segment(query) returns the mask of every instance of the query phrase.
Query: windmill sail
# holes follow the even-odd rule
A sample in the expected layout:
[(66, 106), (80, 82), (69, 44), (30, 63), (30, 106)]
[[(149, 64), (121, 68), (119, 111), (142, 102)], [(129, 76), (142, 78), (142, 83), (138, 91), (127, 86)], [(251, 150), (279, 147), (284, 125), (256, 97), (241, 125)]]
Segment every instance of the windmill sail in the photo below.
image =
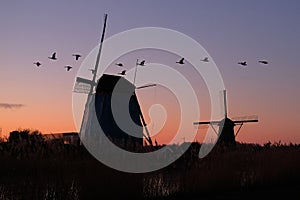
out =
[(83, 140), (88, 141), (89, 138), (93, 138), (95, 137), (91, 137), (99, 131), (98, 128), (100, 126), (96, 126), (98, 125), (97, 117), (95, 111), (95, 94), (91, 94), (89, 95), (88, 96), (87, 101), (86, 103), (83, 117), (80, 130), (80, 138)]
[(95, 84), (93, 81), (79, 77), (77, 77), (76, 80), (74, 87), (73, 92), (77, 93), (81, 93), (88, 94), (90, 93), (92, 87), (96, 85)]
[(94, 91), (96, 77), (99, 64), (102, 47), (104, 39), (105, 32), (107, 19), (107, 14), (105, 14), (104, 17), (104, 23), (101, 36), (99, 48), (97, 55), (94, 71), (92, 80), (85, 79), (83, 78), (77, 77), (74, 89), (74, 92), (88, 94), (87, 100), (85, 106), (84, 112), (80, 129), (80, 135), (82, 139), (86, 139), (86, 132), (90, 132), (88, 131), (93, 130), (89, 125), (89, 123), (93, 122), (94, 118), (95, 118), (93, 110), (90, 110), (95, 108), (94, 105), (94, 101), (95, 97), (93, 93)]
[(258, 116), (256, 115), (248, 115), (248, 116), (232, 117), (232, 120), (236, 123), (252, 122), (258, 122)]

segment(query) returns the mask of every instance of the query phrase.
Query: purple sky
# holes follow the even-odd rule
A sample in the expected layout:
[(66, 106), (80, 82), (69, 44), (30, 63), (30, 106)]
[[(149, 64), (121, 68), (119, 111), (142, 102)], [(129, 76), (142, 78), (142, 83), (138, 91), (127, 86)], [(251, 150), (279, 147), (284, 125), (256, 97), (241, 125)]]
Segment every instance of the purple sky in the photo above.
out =
[[(300, 126), (299, 122), (300, 105), (299, 79), (300, 69), (299, 63), (300, 29), (300, 2), (295, 0), (281, 1), (269, 1), (265, 0), (245, 1), (232, 0), (222, 1), (160, 1), (156, 0), (148, 1), (35, 1), (1, 1), (0, 6), (0, 28), (1, 32), (0, 43), (0, 85), (1, 89), (0, 104), (21, 104), (25, 106), (15, 109), (7, 109), (0, 107), (0, 125), (5, 133), (18, 128), (36, 128), (44, 132), (54, 132), (69, 131), (73, 129), (72, 108), (72, 88), (77, 69), (84, 58), (76, 62), (70, 54), (78, 52), (85, 56), (98, 44), (102, 26), (104, 13), (108, 13), (108, 22), (106, 38), (123, 31), (134, 28), (151, 26), (169, 28), (183, 33), (191, 37), (201, 44), (213, 58), (219, 68), (228, 91), (229, 113), (234, 116), (246, 114), (258, 114), (260, 121), (259, 125), (250, 125), (243, 130), (243, 134), (239, 139), (246, 142), (263, 142), (272, 141), (295, 142), (300, 143)], [(60, 60), (52, 62), (47, 58), (55, 50)], [(258, 59), (267, 59), (271, 64), (264, 66), (258, 63)], [(75, 68), (68, 73), (63, 70), (63, 65), (71, 65)], [(245, 68), (241, 67), (236, 63), (245, 59), (249, 65)], [(42, 63), (41, 69), (36, 68), (32, 63), (38, 60)]]

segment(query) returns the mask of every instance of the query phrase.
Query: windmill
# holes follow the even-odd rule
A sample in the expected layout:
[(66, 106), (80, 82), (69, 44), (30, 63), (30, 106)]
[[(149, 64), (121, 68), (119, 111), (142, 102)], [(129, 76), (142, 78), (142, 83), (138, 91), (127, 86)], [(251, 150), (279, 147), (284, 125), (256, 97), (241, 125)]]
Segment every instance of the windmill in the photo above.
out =
[[(223, 93), (224, 114), (224, 119), (217, 121), (206, 121), (194, 122), (194, 125), (202, 125), (209, 124), (212, 128), (218, 137), (218, 142), (225, 145), (233, 145), (237, 144), (235, 139), (242, 127), (245, 123), (258, 122), (258, 120), (257, 116), (252, 116), (232, 119), (228, 118), (227, 113), (227, 107), (226, 90), (224, 90)], [(217, 132), (213, 125), (215, 125), (219, 126), (219, 130)], [(234, 128), (235, 126), (239, 126), (236, 132), (235, 132)]]
[[(88, 137), (88, 134), (94, 134), (95, 130), (95, 123), (99, 123), (106, 136), (114, 141), (121, 141), (127, 143), (132, 142), (138, 145), (143, 145), (143, 136), (149, 144), (153, 146), (150, 135), (135, 93), (135, 89), (140, 89), (153, 86), (156, 84), (142, 86), (137, 88), (122, 76), (103, 74), (96, 83), (96, 78), (105, 31), (107, 14), (104, 17), (105, 20), (100, 44), (95, 66), (93, 70), (93, 79), (91, 80), (80, 77), (77, 76), (73, 92), (88, 94), (86, 102), (80, 130), (80, 137), (84, 138)], [(136, 130), (138, 137), (131, 136), (127, 134), (119, 128), (114, 119), (111, 106), (112, 93), (116, 85), (120, 81), (122, 84), (122, 89), (133, 92), (129, 102), (129, 111), (131, 119), (139, 126)], [(96, 108), (96, 116), (91, 115)], [(144, 127), (146, 134), (142, 132)], [(120, 93), (120, 97), (122, 100), (122, 93)]]

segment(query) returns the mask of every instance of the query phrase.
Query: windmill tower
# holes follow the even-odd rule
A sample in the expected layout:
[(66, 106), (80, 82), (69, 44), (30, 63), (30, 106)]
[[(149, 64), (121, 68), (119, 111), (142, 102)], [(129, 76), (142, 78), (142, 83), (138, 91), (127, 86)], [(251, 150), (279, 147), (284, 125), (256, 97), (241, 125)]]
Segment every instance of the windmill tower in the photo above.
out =
[[(233, 145), (237, 144), (235, 139), (242, 127), (245, 123), (255, 122), (259, 122), (257, 116), (252, 116), (246, 117), (236, 118), (233, 120), (227, 117), (227, 105), (226, 90), (224, 90), (223, 93), (224, 116), (225, 117), (221, 120), (217, 121), (210, 121), (194, 122), (194, 125), (198, 125), (209, 124), (212, 128), (218, 137), (218, 143), (226, 145)], [(213, 125), (215, 125), (219, 126), (219, 128), (217, 132)], [(236, 132), (235, 132), (234, 128), (235, 126), (239, 126)]]
[[(152, 141), (143, 116), (137, 97), (135, 93), (135, 86), (130, 82), (124, 78), (120, 76), (111, 75), (107, 74), (103, 74), (103, 76), (99, 79), (96, 91), (95, 100), (95, 105), (97, 117), (99, 123), (106, 136), (116, 141), (122, 141), (126, 143), (131, 143), (135, 145), (143, 146), (143, 136), (152, 147)], [(129, 100), (129, 104), (125, 109), (129, 111), (129, 119), (121, 118), (125, 121), (132, 120), (137, 126), (131, 129), (134, 135), (129, 135), (121, 129), (115, 120), (112, 109), (112, 95), (113, 91), (118, 97), (118, 99), (114, 101), (118, 101), (118, 105), (114, 105), (116, 110), (124, 105), (122, 101), (126, 101), (126, 94), (132, 93), (132, 94)], [(118, 91), (114, 91), (117, 84), (121, 86)], [(143, 127), (145, 128), (146, 134), (143, 134)]]

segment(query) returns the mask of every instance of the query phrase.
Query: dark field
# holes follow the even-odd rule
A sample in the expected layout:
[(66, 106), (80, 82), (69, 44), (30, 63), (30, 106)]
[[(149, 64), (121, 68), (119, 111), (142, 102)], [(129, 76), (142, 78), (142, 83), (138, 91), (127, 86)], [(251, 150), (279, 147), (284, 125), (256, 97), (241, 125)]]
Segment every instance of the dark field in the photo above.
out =
[(0, 142), (0, 199), (111, 199), (233, 199), (290, 198), (294, 195), (299, 196), (300, 192), (300, 145), (279, 143), (262, 145), (250, 144), (239, 144), (235, 147), (215, 147), (211, 153), (203, 159), (198, 158), (200, 144), (194, 142), (187, 152), (179, 159), (168, 167), (155, 172), (140, 174), (132, 174), (120, 172), (105, 166), (92, 157), (83, 146), (71, 145), (65, 145), (61, 140), (47, 141), (37, 133), (33, 133), (28, 140), (16, 142)]

